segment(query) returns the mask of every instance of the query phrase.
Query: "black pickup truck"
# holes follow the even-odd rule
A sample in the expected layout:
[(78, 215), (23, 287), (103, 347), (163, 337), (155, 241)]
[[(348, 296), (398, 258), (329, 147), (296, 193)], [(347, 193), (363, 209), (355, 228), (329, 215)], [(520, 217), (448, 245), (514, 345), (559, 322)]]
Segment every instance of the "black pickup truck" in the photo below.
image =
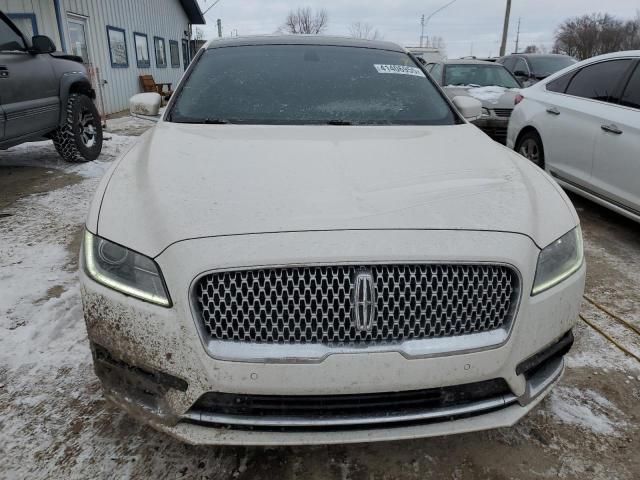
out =
[(95, 94), (86, 71), (80, 58), (66, 55), (54, 55), (56, 47), (50, 38), (38, 35), (28, 40), (5, 14), (0, 11), (0, 150), (24, 143), (48, 138), (52, 140), (59, 154), (66, 160), (72, 162), (92, 161), (98, 157), (102, 148), (102, 128), (99, 114), (94, 104)]

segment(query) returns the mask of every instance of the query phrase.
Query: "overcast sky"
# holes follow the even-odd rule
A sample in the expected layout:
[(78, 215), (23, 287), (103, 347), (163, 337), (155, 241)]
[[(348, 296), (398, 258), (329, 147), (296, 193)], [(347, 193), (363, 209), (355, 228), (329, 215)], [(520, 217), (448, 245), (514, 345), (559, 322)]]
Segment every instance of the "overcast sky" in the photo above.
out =
[[(348, 35), (350, 24), (359, 21), (369, 23), (379, 30), (385, 39), (407, 46), (419, 44), (421, 14), (428, 15), (450, 0), (292, 0), (221, 0), (206, 16), (207, 24), (204, 28), (206, 37), (211, 38), (217, 34), (215, 26), (217, 17), (222, 19), (224, 37), (236, 32), (242, 35), (273, 33), (281, 26), (289, 10), (302, 6), (326, 9), (329, 15), (329, 34)], [(497, 55), (505, 10), (506, 0), (457, 0), (454, 4), (433, 17), (427, 26), (426, 35), (443, 37), (450, 58), (473, 54), (479, 56)], [(639, 0), (513, 0), (508, 51), (514, 51), (518, 18), (522, 18), (520, 41), (522, 47), (533, 43), (550, 47), (553, 43), (554, 31), (561, 22), (568, 17), (597, 12), (608, 13), (624, 18), (634, 18), (640, 6)], [(198, 0), (204, 10), (216, 0)]]

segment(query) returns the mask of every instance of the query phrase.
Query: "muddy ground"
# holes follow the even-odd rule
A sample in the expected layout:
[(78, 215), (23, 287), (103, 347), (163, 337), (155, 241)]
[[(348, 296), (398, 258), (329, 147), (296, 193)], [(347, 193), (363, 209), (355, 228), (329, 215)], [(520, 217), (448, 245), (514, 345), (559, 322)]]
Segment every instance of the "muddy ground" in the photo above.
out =
[[(76, 273), (80, 233), (88, 203), (102, 173), (114, 158), (147, 126), (118, 119), (100, 160), (92, 165), (70, 165), (59, 161), (52, 146), (46, 142), (0, 152), (0, 478), (83, 478), (316, 479), (549, 479), (640, 479), (640, 363), (623, 353), (618, 347), (581, 321), (576, 330), (577, 343), (568, 359), (568, 369), (560, 384), (535, 411), (513, 428), (442, 438), (364, 445), (292, 448), (243, 448), (191, 447), (142, 425), (106, 404), (92, 368), (81, 311)], [(640, 226), (578, 197), (572, 197), (582, 219), (589, 267), (587, 293), (597, 303), (640, 328)], [(640, 356), (640, 337), (588, 302), (582, 307), (585, 318), (624, 348)]]

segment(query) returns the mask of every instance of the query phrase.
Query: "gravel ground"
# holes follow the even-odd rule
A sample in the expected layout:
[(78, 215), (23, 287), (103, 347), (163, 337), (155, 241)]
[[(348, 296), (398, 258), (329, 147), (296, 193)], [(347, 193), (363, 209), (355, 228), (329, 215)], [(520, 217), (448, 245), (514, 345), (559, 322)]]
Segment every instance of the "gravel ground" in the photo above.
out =
[[(138, 120), (122, 118), (114, 122), (102, 158), (85, 166), (62, 163), (50, 142), (22, 145), (0, 154), (0, 478), (58, 478), (345, 479), (448, 478), (537, 479), (542, 478), (639, 479), (640, 364), (582, 321), (576, 330), (577, 342), (568, 359), (568, 370), (561, 383), (540, 406), (514, 428), (442, 438), (367, 445), (293, 448), (234, 448), (194, 447), (182, 444), (135, 421), (105, 403), (98, 381), (93, 373), (83, 320), (77, 281), (77, 258), (81, 229), (91, 196), (105, 168), (149, 126)], [(582, 219), (589, 267), (587, 294), (600, 305), (640, 327), (640, 226), (582, 199), (573, 197)], [(583, 316), (628, 350), (640, 356), (640, 337), (586, 301), (583, 308)]]

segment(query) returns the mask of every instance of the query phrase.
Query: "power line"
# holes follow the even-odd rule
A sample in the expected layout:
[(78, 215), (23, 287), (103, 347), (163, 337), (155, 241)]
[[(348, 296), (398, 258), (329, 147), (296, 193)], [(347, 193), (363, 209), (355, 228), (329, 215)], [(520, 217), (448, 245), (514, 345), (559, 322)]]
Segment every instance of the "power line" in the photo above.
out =
[(208, 7), (203, 13), (203, 16), (214, 7), (222, 0), (216, 0), (213, 4)]

